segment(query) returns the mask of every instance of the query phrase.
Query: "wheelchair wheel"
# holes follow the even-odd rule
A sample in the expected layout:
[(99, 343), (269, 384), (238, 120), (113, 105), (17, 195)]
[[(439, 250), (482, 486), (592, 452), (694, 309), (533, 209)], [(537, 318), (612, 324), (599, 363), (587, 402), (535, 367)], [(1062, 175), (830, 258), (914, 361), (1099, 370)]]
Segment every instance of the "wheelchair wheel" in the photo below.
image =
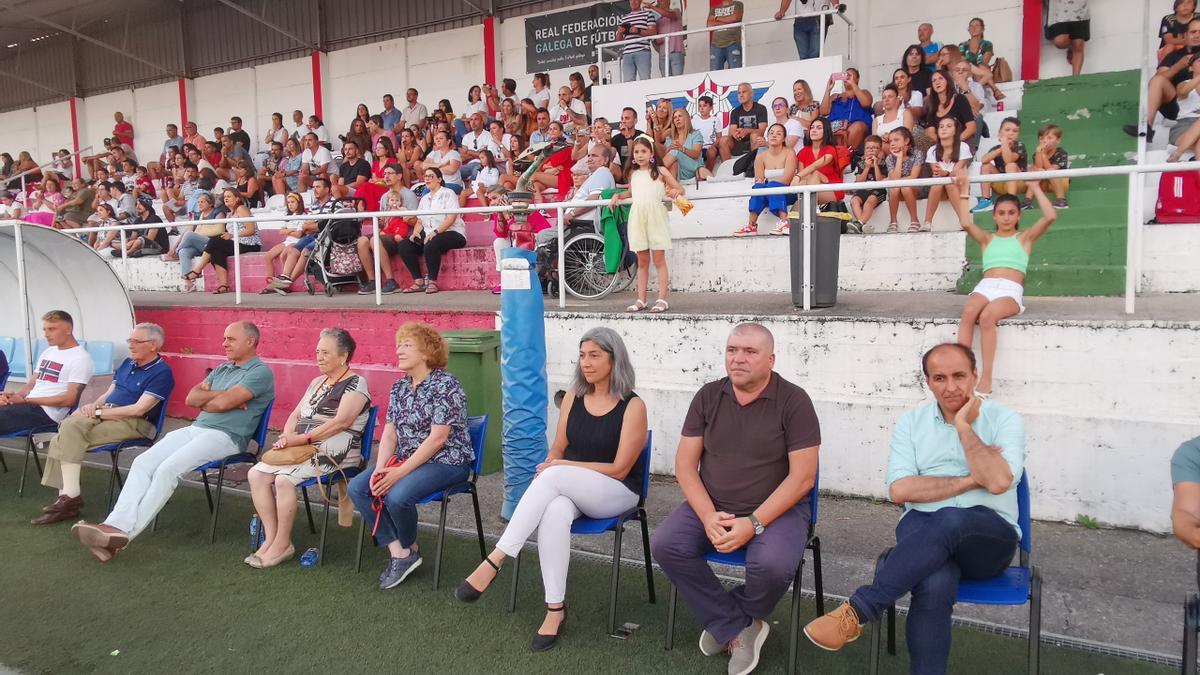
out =
[(612, 293), (623, 273), (608, 274), (606, 270), (604, 251), (604, 237), (592, 232), (587, 232), (572, 236), (565, 244), (564, 253), (564, 272), (562, 281), (568, 293), (577, 298), (584, 300), (600, 299)]
[(615, 293), (625, 292), (636, 280), (638, 266), (636, 254), (627, 251), (626, 256), (629, 264), (623, 266), (618, 272), (615, 279), (614, 286), (610, 292)]

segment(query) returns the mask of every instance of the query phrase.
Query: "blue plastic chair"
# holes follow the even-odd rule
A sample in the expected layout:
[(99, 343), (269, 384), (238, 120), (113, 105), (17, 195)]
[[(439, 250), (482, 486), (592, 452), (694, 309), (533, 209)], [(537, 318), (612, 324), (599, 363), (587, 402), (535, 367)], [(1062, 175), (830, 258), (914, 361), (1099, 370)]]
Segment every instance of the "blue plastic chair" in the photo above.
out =
[(114, 346), (112, 342), (106, 341), (89, 341), (84, 343), (86, 350), (92, 358), (94, 363), (94, 376), (114, 375), (113, 364)]
[[(650, 464), (652, 452), (652, 432), (648, 432), (639, 460), (643, 473), (638, 502), (635, 507), (616, 517), (595, 519), (583, 516), (573, 521), (570, 532), (575, 535), (602, 535), (610, 531), (614, 533), (614, 543), (611, 568), (610, 598), (608, 620), (608, 629), (610, 636), (616, 632), (616, 615), (622, 541), (625, 525), (632, 520), (640, 521), (649, 601), (653, 605), (656, 601), (653, 579), (653, 570), (650, 554), (647, 513), (645, 507), (650, 485)], [(519, 555), (514, 561), (509, 603), (509, 612), (515, 611), (521, 559)]]
[(106, 499), (107, 508), (111, 509), (116, 489), (123, 488), (123, 482), (119, 470), (119, 457), (122, 451), (130, 449), (151, 447), (161, 436), (167, 414), (167, 400), (172, 392), (168, 391), (167, 397), (160, 402), (158, 414), (155, 424), (155, 431), (153, 437), (147, 438), (132, 439), (115, 443), (90, 448), (87, 453), (108, 453), (111, 461), (111, 470)]
[[(39, 478), (42, 474), (43, 469), (36, 451), (35, 436), (42, 434), (56, 434), (59, 427), (58, 422), (50, 425), (37, 426), (29, 429), (15, 431), (8, 434), (0, 435), (0, 439), (7, 439), (26, 438), (27, 440), (17, 496), (23, 497), (23, 493), (29, 460), (32, 455)], [(68, 408), (67, 416), (72, 415), (78, 406), (78, 399), (74, 404)], [(6, 462), (4, 466), (7, 472)]]
[[(809, 492), (810, 514), (810, 527), (805, 548), (812, 551), (813, 559), (815, 602), (818, 615), (825, 614), (820, 538), (816, 535), (819, 507), (819, 471)], [(796, 672), (800, 628), (800, 586), (804, 560), (802, 554), (794, 576), (792, 588), (791, 620), (788, 659), (786, 671), (789, 675)], [(730, 553), (722, 553), (714, 551), (703, 556), (707, 562), (744, 568), (746, 564), (746, 554), (744, 548)], [(678, 591), (672, 584), (668, 612), (666, 649), (673, 649), (676, 608)]]
[(2, 391), (7, 383), (13, 366), (13, 353), (15, 350), (15, 338), (4, 336), (0, 336), (0, 353), (4, 354), (5, 370), (0, 376), (0, 391)]
[[(1041, 622), (1041, 602), (1042, 580), (1038, 568), (1030, 563), (1032, 540), (1029, 481), (1027, 472), (1023, 472), (1017, 488), (1018, 510), (1018, 522), (1022, 535), (1019, 545), (1019, 564), (1008, 567), (1003, 573), (991, 579), (981, 580), (961, 580), (958, 587), (957, 602), (982, 605), (1020, 606), (1028, 602), (1030, 606), (1027, 667), (1029, 673), (1039, 673)], [(888, 637), (887, 644), (888, 654), (896, 655), (896, 613), (894, 605), (888, 608), (885, 619)], [(872, 630), (871, 647), (871, 675), (878, 673), (880, 629)], [(890, 552), (889, 548), (878, 558), (881, 563)]]
[[(482, 561), (486, 554), (476, 481), (482, 469), (484, 454), (484, 446), (489, 419), (488, 415), (467, 417), (467, 426), (474, 453), (474, 458), (469, 476), (464, 482), (433, 493), (420, 500), (419, 504), (441, 502), (441, 506), (435, 558), (434, 579), (435, 589), (439, 588), (442, 557), (446, 526), (447, 510), (452, 497), (459, 494), (470, 494), (473, 503), (478, 542)], [(362, 550), (366, 532), (365, 519), (361, 522), (356, 559), (356, 572), (361, 571)]]
[[(266, 446), (269, 420), (274, 404), (273, 398), (267, 405), (261, 417), (260, 422), (253, 439), (257, 446), (255, 453), (245, 452), (239, 453), (201, 465), (194, 470), (201, 474), (211, 516), (209, 544), (214, 543), (223, 485), (224, 472), (227, 467), (233, 465), (257, 462), (258, 455)], [(209, 471), (217, 471), (215, 501), (210, 486)]]
[[(361, 450), (362, 462), (359, 467), (351, 467), (306, 480), (298, 485), (301, 490), (311, 533), (316, 533), (308, 492), (309, 487), (321, 485), (331, 490), (333, 486), (342, 481), (344, 477), (347, 482), (362, 472), (364, 468), (370, 466), (371, 455), (374, 433), (379, 407), (374, 405), (369, 411), (367, 421), (362, 433)], [(325, 504), (323, 523), (320, 538), (319, 549), (322, 553), (319, 558), (319, 565), (323, 566), (329, 513), (333, 505)]]
[(7, 353), (10, 370), (10, 376), (21, 378), (27, 378), (25, 362), (25, 342), (24, 338), (15, 338), (11, 351)]

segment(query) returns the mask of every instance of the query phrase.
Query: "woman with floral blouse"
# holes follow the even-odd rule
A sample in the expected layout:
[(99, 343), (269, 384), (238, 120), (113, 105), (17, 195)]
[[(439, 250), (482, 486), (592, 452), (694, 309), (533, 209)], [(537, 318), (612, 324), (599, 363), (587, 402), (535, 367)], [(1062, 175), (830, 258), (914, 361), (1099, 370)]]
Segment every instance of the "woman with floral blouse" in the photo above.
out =
[(387, 548), (390, 558), (380, 577), (380, 590), (387, 590), (398, 585), (422, 563), (416, 540), (418, 516), (417, 504), (424, 497), (467, 480), (474, 455), (467, 429), (466, 395), (459, 381), (445, 369), (448, 359), (448, 345), (434, 327), (418, 322), (407, 322), (400, 327), (396, 336), (397, 364), (407, 374), (392, 386), (374, 471), (361, 473), (351, 481), (350, 496), (364, 521), (371, 525), (376, 544)]

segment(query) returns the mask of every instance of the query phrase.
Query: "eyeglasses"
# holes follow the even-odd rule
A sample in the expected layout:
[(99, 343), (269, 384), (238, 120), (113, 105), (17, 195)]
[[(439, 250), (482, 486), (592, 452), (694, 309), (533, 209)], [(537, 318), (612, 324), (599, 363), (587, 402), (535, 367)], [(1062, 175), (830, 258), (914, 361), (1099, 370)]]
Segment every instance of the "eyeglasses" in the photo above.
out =
[(131, 347), (138, 344), (143, 344), (153, 342), (153, 340), (145, 340), (127, 339), (126, 344)]

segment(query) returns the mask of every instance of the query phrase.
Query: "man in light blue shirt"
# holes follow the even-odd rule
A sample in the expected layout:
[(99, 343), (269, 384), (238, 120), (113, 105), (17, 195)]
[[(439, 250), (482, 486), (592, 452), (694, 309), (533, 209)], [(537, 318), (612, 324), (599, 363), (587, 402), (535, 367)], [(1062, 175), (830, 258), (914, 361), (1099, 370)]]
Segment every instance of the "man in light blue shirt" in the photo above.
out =
[(912, 594), (906, 633), (913, 673), (946, 673), (951, 639), (951, 618), (960, 579), (985, 579), (997, 576), (1010, 564), (1020, 539), (1016, 490), (1024, 469), (1025, 447), (1023, 423), (1018, 414), (991, 401), (983, 401), (974, 392), (977, 376), (973, 351), (956, 343), (938, 344), (923, 356), (923, 372), (936, 401), (903, 414), (892, 436), (887, 478), (891, 500), (905, 508), (896, 530), (897, 544), (877, 569), (874, 583), (860, 587), (842, 607), (806, 625), (805, 633), (817, 646), (834, 651), (861, 635), (861, 624), (873, 621), (905, 594)]

